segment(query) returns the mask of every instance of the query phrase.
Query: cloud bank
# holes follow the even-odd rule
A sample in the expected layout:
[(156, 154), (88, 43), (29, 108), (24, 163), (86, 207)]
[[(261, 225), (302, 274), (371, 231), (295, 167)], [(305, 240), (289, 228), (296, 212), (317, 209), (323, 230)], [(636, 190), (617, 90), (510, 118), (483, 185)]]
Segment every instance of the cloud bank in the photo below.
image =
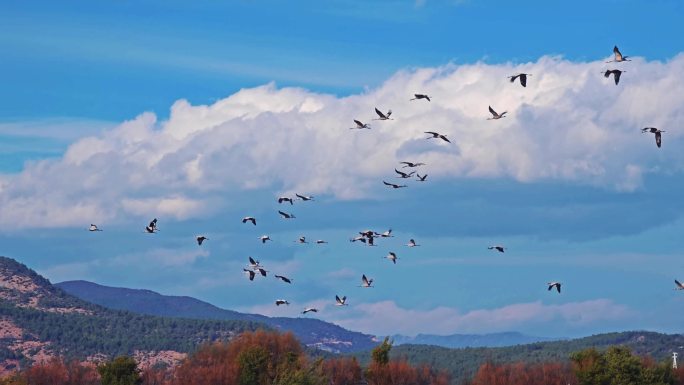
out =
[[(684, 160), (681, 152), (672, 150), (681, 144), (681, 134), (676, 129), (684, 117), (684, 54), (665, 63), (638, 59), (620, 66), (628, 70), (617, 87), (599, 71), (615, 67), (599, 61), (578, 63), (548, 56), (531, 63), (490, 65), (481, 63), (399, 71), (378, 88), (342, 98), (295, 88), (278, 88), (273, 84), (242, 90), (211, 105), (193, 105), (182, 99), (173, 104), (169, 119), (161, 122), (149, 111), (102, 133), (76, 140), (60, 158), (28, 163), (20, 173), (0, 176), (1, 228), (81, 226), (92, 221), (119, 221), (128, 216), (166, 216), (182, 220), (206, 215), (232, 203), (224, 198), (227, 193), (244, 194), (263, 188), (278, 193), (326, 194), (339, 199), (359, 199), (382, 190), (382, 178), (393, 178), (392, 170), (399, 161), (425, 161), (432, 181), (465, 178), (509, 178), (523, 183), (544, 180), (599, 186), (620, 192), (638, 190), (646, 174), (679, 172)], [(639, 134), (640, 127), (655, 126), (665, 130), (662, 149), (656, 149), (652, 135)], [(520, 72), (532, 73), (526, 89), (508, 82), (507, 76)], [(373, 108), (394, 110), (393, 121), (375, 122)], [(426, 139), (425, 130), (446, 133), (452, 144)], [(507, 119), (487, 121), (489, 104), (499, 111), (508, 110)], [(372, 130), (350, 130), (354, 118), (371, 123)], [(413, 93), (428, 93), (433, 101), (408, 101)]]

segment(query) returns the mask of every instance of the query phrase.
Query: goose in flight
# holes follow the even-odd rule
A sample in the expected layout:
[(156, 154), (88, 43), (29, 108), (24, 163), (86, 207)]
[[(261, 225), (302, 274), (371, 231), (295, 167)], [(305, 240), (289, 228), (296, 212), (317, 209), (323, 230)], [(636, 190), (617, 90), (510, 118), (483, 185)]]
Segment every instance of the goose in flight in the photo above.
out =
[(558, 293), (561, 293), (561, 283), (559, 282), (549, 282), (547, 283), (548, 287), (548, 291), (551, 291), (554, 287), (556, 288)]
[(494, 246), (489, 246), (488, 249), (491, 250), (495, 250), (501, 253), (504, 253), (505, 249), (505, 247), (498, 245)]
[(315, 243), (318, 244), (327, 244), (328, 242), (324, 240), (319, 239), (318, 241), (317, 239)]
[(499, 114), (490, 106), (489, 107), (489, 111), (492, 115), (492, 117), (491, 118), (487, 118), (487, 120), (497, 120), (505, 117), (505, 113), (506, 115), (507, 111), (505, 111)]
[(415, 247), (420, 246), (420, 245), (416, 243), (414, 239), (410, 239), (408, 243), (407, 242), (406, 246), (411, 247)]
[(256, 274), (254, 271), (249, 269), (243, 268), (243, 271), (247, 273), (250, 281), (253, 281)]
[(259, 238), (262, 242), (263, 245), (264, 243), (265, 245), (266, 241), (270, 241), (272, 239), (267, 235), (263, 235), (260, 237)]
[(521, 73), (516, 75), (510, 76), (509, 77), (511, 83), (514, 83), (517, 78), (521, 79), (520, 80), (520, 84), (524, 87), (526, 87), (527, 79), (528, 76), (532, 76), (531, 74)]
[(197, 236), (196, 239), (197, 242), (200, 247), (204, 241), (207, 240), (208, 240), (208, 238), (204, 236)]
[(310, 312), (318, 312), (318, 309), (317, 308), (309, 307), (310, 308), (306, 308), (302, 313), (302, 314), (306, 314)]
[(400, 185), (386, 182), (387, 181), (383, 181), (383, 183), (387, 186), (389, 186), (395, 189), (404, 188), (408, 186), (404, 185)]
[(647, 127), (642, 129), (642, 133), (647, 133), (649, 132), (655, 134), (655, 139), (657, 147), (660, 148), (662, 143), (661, 141), (663, 136), (660, 134), (666, 131), (653, 127)]
[(154, 218), (145, 229), (147, 233), (154, 233), (158, 231), (157, 224), (157, 218)]
[(281, 281), (291, 284), (291, 279), (288, 278), (284, 276), (280, 275), (275, 275), (273, 276), (277, 279), (283, 280)]
[(414, 94), (414, 98), (410, 99), (410, 101), (415, 100), (425, 99), (429, 102), (431, 101), (429, 96), (425, 94)]
[(347, 297), (345, 296), (344, 295), (341, 299), (337, 294), (335, 297), (336, 302), (335, 305), (336, 306), (346, 306), (348, 305), (346, 302)]
[(631, 61), (631, 60), (627, 58), (630, 56), (623, 56), (616, 45), (613, 49), (614, 56), (614, 60), (612, 60), (605, 63), (618, 62)]
[(279, 299), (275, 301), (275, 303), (277, 306), (284, 305), (288, 305), (290, 304), (287, 300)]
[(297, 198), (298, 198), (303, 201), (309, 201), (314, 200), (314, 197), (312, 196), (308, 196), (297, 194), (295, 194)]
[(403, 168), (407, 168), (405, 167), (413, 168), (426, 165), (424, 164), (426, 163), (416, 163), (403, 161), (398, 163), (403, 164), (405, 165), (403, 166), (401, 167)]
[(375, 108), (375, 110), (376, 114), (380, 117), (377, 119), (373, 119), (376, 120), (394, 120), (391, 118), (390, 117), (392, 113), (392, 110), (387, 110), (389, 111), (385, 114), (384, 114), (377, 108)]
[(418, 181), (422, 182), (426, 181), (426, 179), (428, 175), (426, 174), (422, 176), (421, 176), (418, 174), (416, 174)]
[(399, 178), (404, 178), (402, 179), (410, 178), (414, 173), (415, 175), (415, 171), (413, 171), (409, 173), (405, 173), (396, 169), (395, 170), (395, 171), (398, 175), (399, 173)]
[(284, 212), (279, 210), (278, 213), (283, 217), (281, 218), (287, 219), (291, 219), (296, 217), (292, 214)]
[(256, 219), (253, 217), (249, 216), (242, 218), (242, 222), (243, 224), (248, 222), (249, 221), (253, 223), (253, 225), (256, 225)]
[(278, 199), (278, 203), (281, 204), (284, 202), (288, 202), (292, 205), (293, 203), (293, 199), (289, 197), (279, 197)]
[(250, 256), (248, 257), (249, 261), (249, 267), (254, 270), (262, 267), (259, 261), (254, 259)]
[(394, 252), (389, 252), (388, 256), (382, 257), (388, 259), (394, 263), (392, 264), (396, 264), (396, 261), (398, 258)]
[(674, 281), (676, 286), (675, 290), (684, 290), (684, 284), (683, 284), (677, 280), (675, 279)]
[(307, 240), (306, 242), (306, 237), (304, 236), (300, 236), (298, 240), (295, 242), (302, 244), (308, 244)]
[(103, 230), (99, 229), (97, 225), (93, 224), (91, 224), (88, 230), (91, 232), (101, 231)]
[(623, 71), (616, 69), (612, 70), (607, 70), (604, 72), (603, 73), (605, 78), (609, 78), (611, 74), (613, 75), (614, 79), (615, 85), (618, 85), (620, 80), (621, 74), (627, 71)]
[(366, 123), (366, 124), (358, 120), (354, 119), (354, 121), (356, 125), (356, 127), (351, 127), (348, 129), (371, 129), (371, 127), (370, 125)]
[(373, 279), (368, 279), (363, 273), (362, 278), (362, 283), (360, 287), (364, 287), (367, 288), (372, 287)]
[(440, 134), (436, 132), (424, 132), (424, 133), (432, 135), (433, 136), (426, 138), (429, 139), (436, 138), (441, 139), (449, 143), (451, 143), (449, 139), (445, 136), (447, 135)]

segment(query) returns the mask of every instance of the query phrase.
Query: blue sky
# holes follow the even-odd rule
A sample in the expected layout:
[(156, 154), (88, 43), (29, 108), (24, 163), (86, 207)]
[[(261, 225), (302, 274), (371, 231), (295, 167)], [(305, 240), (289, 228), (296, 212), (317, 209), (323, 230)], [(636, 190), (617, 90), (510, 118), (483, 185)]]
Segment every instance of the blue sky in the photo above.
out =
[[(547, 336), (573, 336), (605, 331), (641, 328), (680, 333), (683, 319), (670, 313), (684, 301), (673, 289), (673, 278), (684, 278), (679, 239), (683, 229), (681, 133), (676, 130), (684, 119), (684, 57), (672, 36), (684, 35), (680, 20), (684, 6), (678, 1), (525, 2), (427, 1), (349, 1), (284, 3), (279, 1), (187, 2), (37, 2), (5, 5), (0, 15), (1, 87), (0, 92), (0, 205), (0, 253), (18, 259), (53, 280), (84, 279), (110, 285), (152, 289), (166, 294), (191, 295), (229, 309), (295, 316), (308, 304), (324, 308), (317, 316), (352, 329), (380, 334), (471, 333), (516, 330)], [(400, 160), (424, 161), (429, 180), (395, 191), (384, 189), (381, 180), (397, 180), (392, 170)], [(273, 279), (248, 282), (241, 271), (249, 255), (259, 258), (270, 271), (292, 276), (296, 282), (289, 287)], [(357, 231), (370, 228), (380, 232), (392, 227), (396, 236), (372, 248), (347, 242)], [(274, 198), (296, 192), (316, 195), (316, 200), (283, 207)], [(666, 129), (661, 150), (639, 128), (652, 125)], [(618, 88), (599, 73), (614, 66), (627, 70)], [(508, 83), (505, 76), (522, 71), (532, 72), (527, 89)], [(635, 61), (607, 66), (614, 43)], [(394, 110), (395, 122), (372, 122), (375, 107)], [(452, 145), (425, 140), (423, 130), (447, 132)], [(510, 112), (507, 120), (485, 121), (489, 105)], [(150, 218), (158, 216), (161, 232), (152, 237), (141, 231)], [(377, 288), (365, 290), (357, 287), (362, 272), (376, 278)], [(341, 310), (330, 305), (335, 294), (347, 295), (352, 306)], [(324, 246), (294, 244), (300, 235), (331, 242)], [(549, 279), (565, 282), (561, 296), (545, 291)], [(373, 130), (351, 131), (352, 118), (371, 122)], [(433, 102), (408, 102), (413, 92), (431, 93)], [(283, 297), (293, 302), (289, 309), (275, 308), (271, 301)], [(505, 244), (509, 249), (501, 256), (486, 249), (491, 244)], [(392, 250), (401, 258), (395, 267), (381, 258)], [(258, 217), (258, 227), (239, 223), (245, 214)], [(192, 238), (201, 232), (211, 239), (199, 249)], [(283, 208), (298, 217), (284, 222), (276, 213)], [(84, 229), (95, 222), (106, 231), (92, 235)], [(262, 246), (257, 238), (268, 233), (275, 241)], [(423, 246), (411, 249), (403, 245), (413, 237)]]

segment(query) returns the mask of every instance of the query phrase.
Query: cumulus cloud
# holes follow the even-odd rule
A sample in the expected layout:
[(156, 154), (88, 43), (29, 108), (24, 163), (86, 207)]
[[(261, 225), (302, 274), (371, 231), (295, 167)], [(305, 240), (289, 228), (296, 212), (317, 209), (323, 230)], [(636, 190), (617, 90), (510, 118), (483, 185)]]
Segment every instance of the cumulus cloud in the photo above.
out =
[[(271, 188), (276, 193), (299, 191), (314, 194), (329, 194), (339, 199), (357, 199), (384, 187), (378, 182), (401, 160), (413, 160), (427, 162), (432, 180), (463, 178), (510, 178), (522, 182), (552, 180), (600, 186), (626, 192), (639, 188), (646, 173), (680, 171), (683, 154), (673, 151), (682, 136), (675, 129), (665, 133), (663, 149), (656, 149), (653, 138), (638, 133), (643, 126), (673, 127), (684, 118), (684, 54), (665, 62), (633, 61), (618, 87), (599, 73), (606, 66), (602, 61), (579, 63), (548, 56), (527, 64), (475, 64), (399, 71), (378, 88), (363, 93), (340, 98), (296, 88), (279, 89), (273, 84), (242, 90), (211, 105), (193, 105), (182, 99), (173, 104), (168, 120), (159, 122), (153, 113), (144, 113), (101, 134), (82, 138), (72, 144), (62, 157), (28, 164), (19, 174), (0, 175), (0, 203), (3, 207), (0, 228), (69, 226), (98, 221), (115, 221), (127, 215), (165, 215), (181, 219), (196, 217), (221, 208), (226, 192), (241, 192)], [(372, 130), (349, 130), (354, 120), (371, 121), (374, 107), (393, 110), (396, 121), (372, 122)], [(508, 83), (506, 76), (519, 72), (533, 73), (526, 88)], [(424, 131), (439, 131), (451, 137), (453, 145), (425, 139)], [(508, 118), (497, 121), (486, 121), (488, 104), (500, 111), (509, 110)], [(434, 101), (407, 101), (414, 92), (428, 93)]]
[(597, 299), (581, 302), (571, 302), (563, 304), (544, 304), (540, 301), (515, 304), (493, 309), (480, 309), (462, 313), (458, 309), (447, 307), (439, 307), (429, 310), (407, 309), (400, 307), (393, 301), (385, 301), (355, 305), (346, 315), (331, 320), (346, 328), (377, 335), (403, 334), (408, 335), (415, 335), (419, 333), (439, 334), (470, 333), (484, 333), (515, 330), (533, 330), (539, 327), (553, 324), (555, 330), (569, 330), (593, 326), (608, 321), (623, 320), (632, 313), (628, 307), (615, 303), (608, 299)]

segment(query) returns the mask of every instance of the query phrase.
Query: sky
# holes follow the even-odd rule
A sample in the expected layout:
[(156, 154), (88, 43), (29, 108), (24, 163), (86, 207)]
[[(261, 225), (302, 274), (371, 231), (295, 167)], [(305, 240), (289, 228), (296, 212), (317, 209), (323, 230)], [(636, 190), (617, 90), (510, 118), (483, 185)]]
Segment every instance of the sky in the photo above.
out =
[[(684, 55), (674, 36), (684, 36), (684, 4), (678, 1), (592, 1), (562, 2), (462, 0), (285, 2), (275, 1), (118, 1), (59, 3), (40, 1), (5, 4), (0, 19), (0, 254), (17, 259), (54, 282), (81, 279), (112, 286), (150, 289), (164, 294), (193, 296), (224, 308), (276, 316), (298, 316), (306, 306), (319, 307), (318, 318), (371, 334), (439, 334), (517, 331), (547, 337), (572, 337), (611, 331), (642, 329), (682, 333), (684, 292), (674, 291), (674, 279), (684, 280), (680, 238), (684, 227), (683, 179)], [(292, 286), (270, 277), (249, 281), (243, 272), (249, 256), (259, 259), (269, 272), (293, 278)], [(363, 230), (391, 230), (394, 237), (378, 240), (375, 248), (348, 241)], [(423, 162), (417, 173), (429, 175), (425, 182), (396, 178), (401, 161)], [(640, 128), (652, 126), (664, 129), (662, 149)], [(314, 201), (277, 204), (278, 196), (314, 195)], [(506, 78), (519, 72), (531, 73), (526, 89)], [(615, 44), (632, 61), (608, 64)], [(601, 72), (617, 68), (626, 71), (617, 86)], [(489, 106), (508, 113), (504, 119), (487, 121)], [(144, 226), (153, 218), (159, 219), (159, 233), (144, 234)], [(376, 121), (375, 108), (394, 111), (389, 121)], [(295, 243), (300, 236), (329, 241), (323, 245)], [(426, 130), (446, 134), (452, 143), (427, 138)], [(562, 294), (546, 291), (548, 281), (563, 282)], [(375, 288), (359, 288), (362, 273), (374, 279)], [(348, 296), (349, 307), (334, 307), (334, 295)], [(351, 130), (354, 118), (370, 124), (371, 130)], [(409, 101), (414, 93), (428, 93), (432, 100)], [(409, 186), (395, 190), (382, 185), (382, 180)], [(245, 215), (257, 217), (257, 226), (240, 222)], [(280, 219), (277, 210), (295, 213), (295, 219)], [(399, 258), (396, 265), (383, 258), (392, 250)], [(209, 238), (200, 248), (193, 239), (201, 233)], [(292, 303), (287, 308), (273, 305), (280, 297)], [(488, 250), (487, 246), (505, 245), (505, 253)], [(262, 245), (258, 238), (267, 233), (273, 241)], [(87, 232), (93, 222), (104, 231)], [(420, 246), (406, 247), (412, 237)]]

